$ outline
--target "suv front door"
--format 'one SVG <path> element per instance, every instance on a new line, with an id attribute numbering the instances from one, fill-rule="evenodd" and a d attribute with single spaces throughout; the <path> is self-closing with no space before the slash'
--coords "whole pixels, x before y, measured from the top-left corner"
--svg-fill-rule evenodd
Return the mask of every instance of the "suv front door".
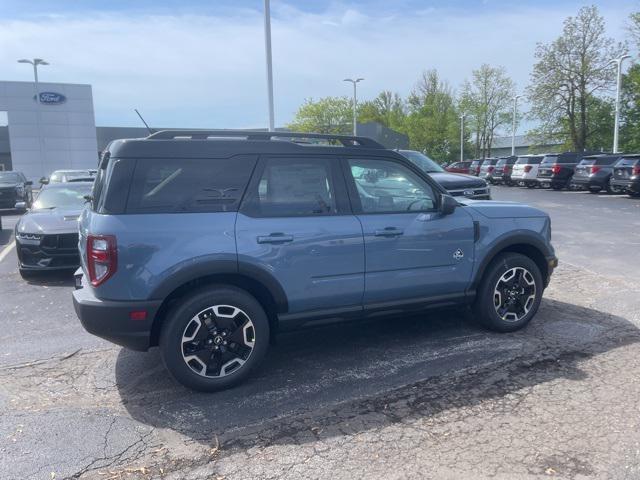
<path id="1" fill-rule="evenodd" d="M 364 286 L 364 245 L 361 225 L 357 218 L 351 213 L 339 159 L 335 157 L 287 156 L 266 156 L 261 158 L 255 171 L 236 221 L 236 239 L 240 271 L 250 265 L 270 274 L 278 281 L 287 297 L 289 315 L 310 311 L 348 310 L 361 311 Z"/>
<path id="2" fill-rule="evenodd" d="M 474 229 L 472 217 L 461 208 L 457 208 L 451 215 L 441 215 L 437 209 L 440 193 L 415 171 L 396 159 L 376 158 L 351 158 L 346 160 L 345 174 L 353 209 L 362 225 L 365 245 L 365 286 L 364 307 L 391 302 L 415 302 L 444 300 L 463 295 L 470 281 L 474 260 Z"/>

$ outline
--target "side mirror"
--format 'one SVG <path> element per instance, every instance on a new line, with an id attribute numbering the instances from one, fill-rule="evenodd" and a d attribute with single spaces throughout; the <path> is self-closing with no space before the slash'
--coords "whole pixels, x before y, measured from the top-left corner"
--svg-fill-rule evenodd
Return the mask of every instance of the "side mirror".
<path id="1" fill-rule="evenodd" d="M 49 178 L 47 177 L 42 177 L 39 181 L 39 183 L 45 185 L 49 183 Z"/>
<path id="2" fill-rule="evenodd" d="M 459 204 L 452 196 L 446 194 L 442 194 L 441 197 L 440 207 L 439 210 L 442 215 L 449 215 L 453 213 Z"/>
<path id="3" fill-rule="evenodd" d="M 25 184 L 27 186 L 31 186 L 33 185 L 33 181 L 29 180 L 30 181 L 26 181 Z"/>

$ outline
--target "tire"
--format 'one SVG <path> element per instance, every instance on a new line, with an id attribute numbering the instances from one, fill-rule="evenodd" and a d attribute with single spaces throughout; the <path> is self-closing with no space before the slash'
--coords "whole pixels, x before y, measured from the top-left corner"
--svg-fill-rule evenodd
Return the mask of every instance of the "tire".
<path id="1" fill-rule="evenodd" d="M 168 313 L 162 328 L 159 343 L 163 361 L 170 374 L 181 384 L 194 390 L 209 392 L 229 388 L 245 380 L 253 368 L 260 364 L 268 348 L 270 331 L 268 318 L 263 308 L 256 299 L 245 291 L 232 286 L 212 285 L 203 288 L 184 298 Z M 200 357 L 208 359 L 206 365 Z"/>
<path id="2" fill-rule="evenodd" d="M 554 190 L 559 191 L 565 188 L 565 185 L 563 184 L 551 184 L 551 188 Z"/>
<path id="3" fill-rule="evenodd" d="M 509 252 L 497 255 L 487 268 L 479 287 L 473 307 L 476 320 L 488 329 L 500 332 L 511 332 L 524 327 L 535 315 L 541 302 L 544 285 L 541 273 L 535 262 L 527 256 L 521 254 Z M 521 286 L 513 285 L 514 295 L 518 300 L 512 306 L 513 312 L 506 310 L 502 316 L 498 313 L 508 302 L 503 300 L 507 295 L 504 290 L 510 290 L 509 283 L 510 279 L 520 282 Z M 514 277 L 509 277 L 509 272 L 514 272 Z M 500 307 L 494 304 L 500 300 Z M 522 294 L 514 291 L 522 289 Z M 495 296 L 500 292 L 500 297 Z"/>
<path id="4" fill-rule="evenodd" d="M 605 187 L 607 193 L 611 195 L 623 193 L 621 189 L 618 187 L 611 185 L 610 181 L 609 183 L 608 181 Z"/>
<path id="5" fill-rule="evenodd" d="M 589 188 L 588 191 L 592 194 L 596 194 L 600 193 L 601 189 L 597 188 Z"/>
<path id="6" fill-rule="evenodd" d="M 536 185 L 532 183 L 526 183 L 526 187 L 530 189 L 532 189 L 536 188 Z"/>

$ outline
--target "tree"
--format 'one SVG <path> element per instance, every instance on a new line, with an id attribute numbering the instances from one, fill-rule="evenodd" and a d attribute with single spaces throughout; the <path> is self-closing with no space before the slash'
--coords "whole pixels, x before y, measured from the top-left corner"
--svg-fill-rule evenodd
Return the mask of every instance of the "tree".
<path id="1" fill-rule="evenodd" d="M 640 152 L 640 64 L 633 64 L 622 78 L 621 102 L 620 121 L 621 119 L 620 140 L 620 145 L 621 151 L 628 152 Z M 640 13 L 635 13 L 631 15 L 631 25 L 629 29 L 636 46 L 640 49 Z"/>
<path id="2" fill-rule="evenodd" d="M 484 63 L 480 68 L 472 72 L 472 80 L 464 82 L 461 100 L 461 107 L 468 116 L 468 123 L 475 133 L 475 156 L 485 158 L 491 155 L 491 150 L 494 137 L 500 127 L 512 121 L 512 103 L 515 92 L 514 82 L 507 76 L 506 71 L 503 67 L 492 67 Z"/>
<path id="3" fill-rule="evenodd" d="M 403 130 L 409 137 L 411 148 L 422 151 L 437 161 L 446 162 L 458 159 L 460 154 L 459 115 L 452 91 L 448 84 L 441 80 L 437 71 L 433 69 L 424 72 L 407 100 L 408 111 Z"/>
<path id="4" fill-rule="evenodd" d="M 406 113 L 405 103 L 399 95 L 390 91 L 382 91 L 375 99 L 359 103 L 358 108 L 358 120 L 361 124 L 373 121 L 399 131 L 403 129 Z"/>
<path id="5" fill-rule="evenodd" d="M 332 134 L 352 134 L 352 129 L 353 115 L 352 100 L 347 97 L 325 97 L 315 101 L 312 99 L 307 99 L 301 107 L 297 111 L 292 122 L 286 126 L 293 131 Z"/>
<path id="6" fill-rule="evenodd" d="M 592 144 L 589 137 L 594 134 L 593 119 L 599 115 L 598 109 L 601 105 L 596 99 L 600 98 L 612 87 L 616 75 L 610 64 L 610 60 L 621 53 L 622 45 L 615 46 L 613 39 L 605 37 L 605 22 L 595 6 L 581 8 L 576 17 L 569 17 L 565 20 L 562 35 L 549 44 L 537 44 L 535 55 L 536 61 L 531 76 L 531 83 L 527 90 L 528 98 L 532 106 L 531 116 L 540 120 L 541 125 L 537 132 L 539 137 L 543 140 L 559 139 L 576 151 L 583 151 Z"/>

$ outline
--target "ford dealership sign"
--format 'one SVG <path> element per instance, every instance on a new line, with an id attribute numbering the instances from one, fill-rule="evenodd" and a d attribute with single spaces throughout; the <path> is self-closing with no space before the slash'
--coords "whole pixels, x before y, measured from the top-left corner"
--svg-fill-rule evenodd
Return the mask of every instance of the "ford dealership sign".
<path id="1" fill-rule="evenodd" d="M 40 103 L 42 104 L 53 105 L 65 103 L 67 99 L 64 95 L 59 93 L 53 92 L 40 92 Z M 34 101 L 36 100 L 35 94 L 33 97 Z"/>

